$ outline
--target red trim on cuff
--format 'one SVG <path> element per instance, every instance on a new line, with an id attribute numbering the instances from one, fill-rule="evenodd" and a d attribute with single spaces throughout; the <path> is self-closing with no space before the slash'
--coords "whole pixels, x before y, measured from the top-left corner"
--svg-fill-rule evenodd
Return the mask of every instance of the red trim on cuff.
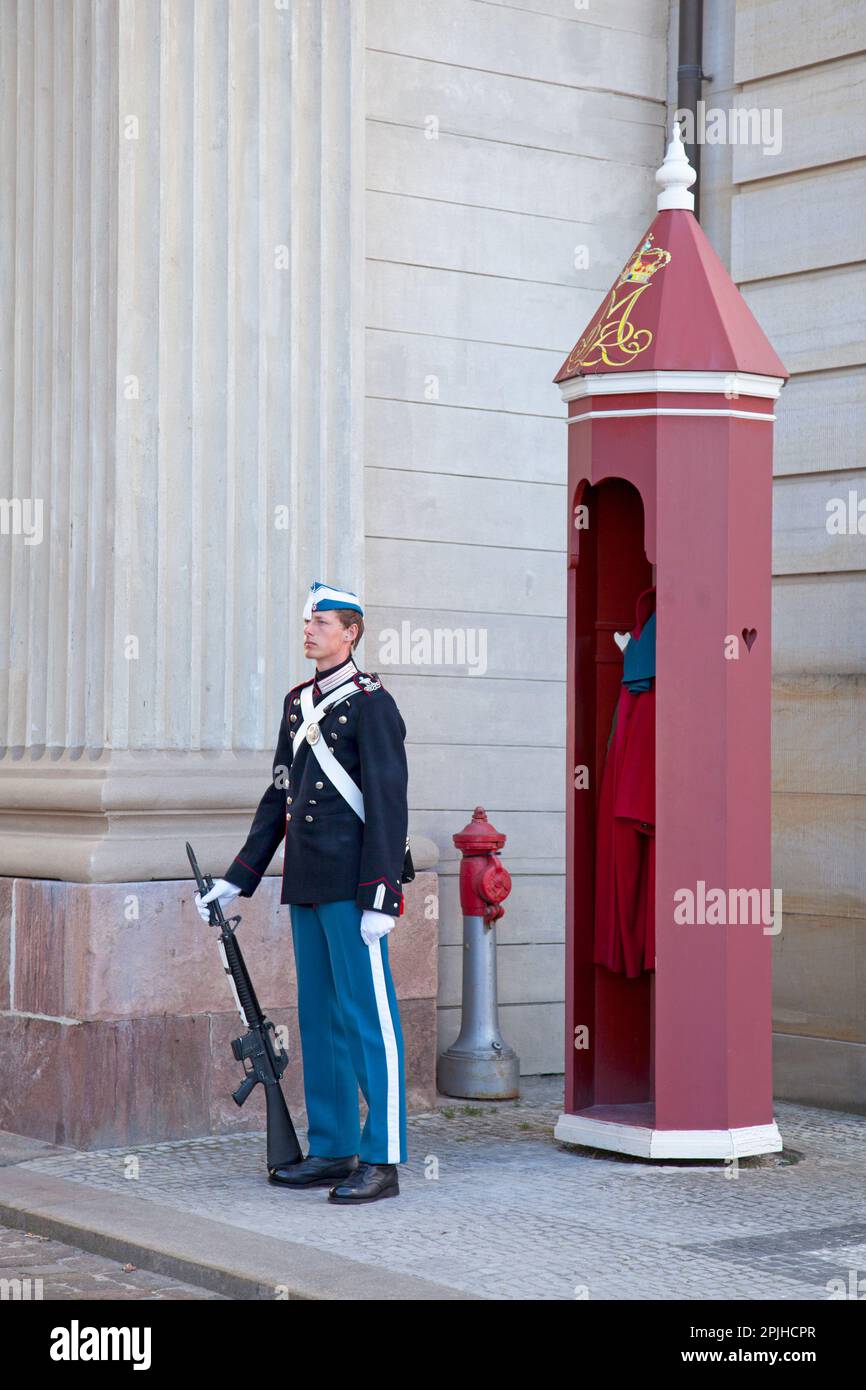
<path id="1" fill-rule="evenodd" d="M 399 896 L 399 890 L 395 888 L 386 878 L 380 877 L 375 880 L 359 882 L 358 887 L 367 886 L 372 886 L 379 883 L 385 883 L 395 894 Z"/>
<path id="2" fill-rule="evenodd" d="M 261 877 L 261 874 L 256 870 L 247 864 L 237 855 L 233 861 L 238 863 L 249 871 L 255 874 L 256 876 Z"/>

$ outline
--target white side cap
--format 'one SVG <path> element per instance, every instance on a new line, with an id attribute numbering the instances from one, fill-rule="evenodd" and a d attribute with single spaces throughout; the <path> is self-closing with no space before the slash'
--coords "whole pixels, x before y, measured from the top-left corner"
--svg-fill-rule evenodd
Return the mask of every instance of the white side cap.
<path id="1" fill-rule="evenodd" d="M 658 210 L 679 209 L 694 211 L 694 195 L 689 190 L 697 176 L 686 155 L 678 123 L 674 121 L 672 135 L 662 166 L 656 172 L 655 179 L 660 188 L 657 200 Z"/>

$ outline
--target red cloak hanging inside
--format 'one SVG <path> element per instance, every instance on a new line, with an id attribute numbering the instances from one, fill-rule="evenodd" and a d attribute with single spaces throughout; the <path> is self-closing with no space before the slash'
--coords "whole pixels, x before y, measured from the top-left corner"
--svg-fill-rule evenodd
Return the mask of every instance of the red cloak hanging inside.
<path id="1" fill-rule="evenodd" d="M 648 689 L 635 693 L 623 684 L 616 711 L 614 733 L 607 753 L 597 809 L 595 923 L 594 962 L 632 979 L 655 967 L 654 876 L 655 788 L 655 680 Z M 655 588 L 641 593 L 636 606 L 636 625 L 630 636 L 636 640 L 655 609 Z"/>

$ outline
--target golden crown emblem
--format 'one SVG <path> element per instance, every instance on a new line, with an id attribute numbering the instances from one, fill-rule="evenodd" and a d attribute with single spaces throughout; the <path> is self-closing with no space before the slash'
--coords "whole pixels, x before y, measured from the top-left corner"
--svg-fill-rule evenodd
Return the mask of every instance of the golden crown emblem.
<path id="1" fill-rule="evenodd" d="M 627 282 L 646 285 L 657 270 L 667 265 L 671 258 L 671 253 L 659 247 L 652 246 L 653 236 L 651 232 L 634 256 L 627 264 L 620 276 L 617 285 Z"/>

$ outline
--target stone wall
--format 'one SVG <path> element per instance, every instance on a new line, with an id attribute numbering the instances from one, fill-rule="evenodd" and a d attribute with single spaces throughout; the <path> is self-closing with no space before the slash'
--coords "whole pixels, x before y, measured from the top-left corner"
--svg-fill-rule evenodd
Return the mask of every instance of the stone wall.
<path id="1" fill-rule="evenodd" d="M 258 1087 L 242 1110 L 230 1098 L 243 1077 L 229 1044 L 243 1029 L 219 955 L 216 932 L 202 923 L 192 902 L 194 884 L 179 882 L 81 885 L 30 879 L 0 879 L 0 1128 L 79 1148 L 110 1147 L 264 1128 L 264 1101 Z M 406 911 L 389 939 L 389 955 L 404 1033 L 407 1111 L 430 1109 L 435 1099 L 436 987 L 436 874 L 422 871 L 406 889 Z M 279 906 L 280 879 L 266 878 L 253 897 L 235 904 L 243 919 L 238 936 L 260 1004 L 277 1027 L 283 1027 L 290 1063 L 281 1084 L 295 1122 L 304 1119 L 303 1073 L 294 1000 L 296 988 L 289 910 Z"/>
<path id="2" fill-rule="evenodd" d="M 775 1088 L 777 1096 L 850 1109 L 866 1109 L 866 838 L 866 516 L 859 531 L 829 534 L 827 504 L 852 492 L 866 504 L 863 434 L 866 409 L 866 124 L 862 119 L 866 9 L 862 4 L 811 5 L 802 0 L 716 0 L 705 6 L 705 69 L 713 75 L 703 94 L 708 107 L 778 112 L 779 150 L 765 155 L 759 143 L 706 145 L 703 149 L 701 223 L 791 374 L 777 407 L 774 502 L 773 731 L 774 885 L 783 892 L 783 932 L 774 945 Z"/>
<path id="3" fill-rule="evenodd" d="M 458 1033 L 462 956 L 457 856 L 452 840 L 480 803 L 508 839 L 502 856 L 515 881 L 497 936 L 502 1029 L 529 1074 L 563 1069 L 566 504 L 567 450 L 562 402 L 551 380 L 655 211 L 654 173 L 664 153 L 668 0 L 607 0 L 581 7 L 568 0 L 535 0 L 517 5 L 456 0 L 367 0 L 367 201 L 366 496 L 368 632 L 366 656 L 400 702 L 409 729 L 411 826 L 437 844 L 441 869 L 440 1044 L 448 1047 Z M 383 639 L 388 632 L 423 641 L 451 631 L 486 642 L 483 662 L 403 649 L 394 661 Z"/>

